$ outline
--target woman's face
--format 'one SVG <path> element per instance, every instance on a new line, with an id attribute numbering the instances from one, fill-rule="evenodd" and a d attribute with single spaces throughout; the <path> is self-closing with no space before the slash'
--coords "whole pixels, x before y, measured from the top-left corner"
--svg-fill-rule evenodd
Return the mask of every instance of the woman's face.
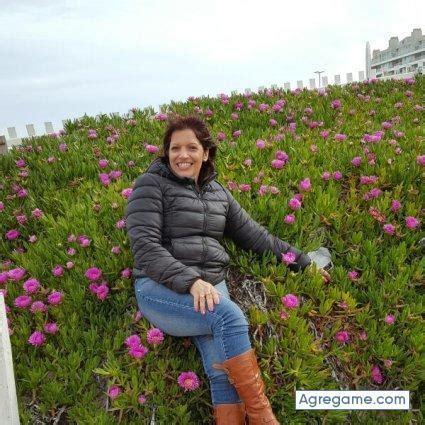
<path id="1" fill-rule="evenodd" d="M 208 159 L 208 150 L 204 150 L 202 145 L 196 137 L 195 133 L 190 129 L 186 129 L 182 130 L 177 130 L 172 133 L 170 145 L 168 154 L 170 166 L 173 172 L 180 177 L 187 177 L 192 178 L 197 182 L 202 165 L 202 163 Z"/>

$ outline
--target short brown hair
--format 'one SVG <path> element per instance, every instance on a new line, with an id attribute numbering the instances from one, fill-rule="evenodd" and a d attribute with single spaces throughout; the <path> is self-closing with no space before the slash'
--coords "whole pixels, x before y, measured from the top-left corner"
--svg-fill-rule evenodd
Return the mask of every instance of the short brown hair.
<path id="1" fill-rule="evenodd" d="M 166 161 L 169 165 L 169 159 L 168 155 L 171 142 L 171 137 L 174 131 L 190 129 L 194 132 L 196 137 L 202 145 L 203 149 L 209 151 L 208 159 L 202 164 L 198 179 L 198 180 L 201 185 L 205 178 L 215 171 L 215 167 L 214 162 L 217 148 L 212 138 L 206 123 L 197 117 L 193 116 L 186 116 L 172 115 L 169 120 L 167 128 L 164 135 L 163 142 L 163 152 L 162 159 Z"/>

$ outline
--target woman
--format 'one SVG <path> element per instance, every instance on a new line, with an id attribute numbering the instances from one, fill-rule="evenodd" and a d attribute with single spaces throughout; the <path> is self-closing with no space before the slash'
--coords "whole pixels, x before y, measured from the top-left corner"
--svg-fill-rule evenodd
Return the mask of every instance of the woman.
<path id="1" fill-rule="evenodd" d="M 224 269 L 230 258 L 220 243 L 223 237 L 231 238 L 241 248 L 259 253 L 272 251 L 280 262 L 282 254 L 290 251 L 295 254 L 295 262 L 290 266 L 293 271 L 301 270 L 311 263 L 309 257 L 285 242 L 271 235 L 243 210 L 228 190 L 215 180 L 214 162 L 216 147 L 204 122 L 195 117 L 177 117 L 170 122 L 164 136 L 162 157 L 153 161 L 148 170 L 137 179 L 126 208 L 126 223 L 134 259 L 135 292 L 140 310 L 153 325 L 174 336 L 190 336 L 201 355 L 205 371 L 209 379 L 216 424 L 243 424 L 247 414 L 250 424 L 278 424 L 264 391 L 264 386 L 248 334 L 248 323 L 241 309 L 230 300 L 224 279 Z M 329 278 L 328 274 L 322 270 L 323 277 Z"/>

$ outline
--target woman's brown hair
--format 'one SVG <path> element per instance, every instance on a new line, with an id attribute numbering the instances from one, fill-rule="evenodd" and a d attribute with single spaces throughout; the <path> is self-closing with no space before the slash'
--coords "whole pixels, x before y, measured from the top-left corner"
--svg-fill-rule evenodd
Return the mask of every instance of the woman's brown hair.
<path id="1" fill-rule="evenodd" d="M 206 123 L 200 119 L 194 116 L 185 116 L 174 115 L 169 120 L 168 125 L 163 138 L 163 154 L 161 158 L 169 164 L 169 159 L 168 155 L 171 142 L 171 137 L 174 131 L 190 129 L 194 132 L 196 137 L 203 147 L 203 149 L 209 151 L 208 159 L 202 164 L 198 179 L 198 184 L 201 185 L 208 176 L 215 171 L 215 167 L 214 162 L 217 148 L 212 138 Z"/>

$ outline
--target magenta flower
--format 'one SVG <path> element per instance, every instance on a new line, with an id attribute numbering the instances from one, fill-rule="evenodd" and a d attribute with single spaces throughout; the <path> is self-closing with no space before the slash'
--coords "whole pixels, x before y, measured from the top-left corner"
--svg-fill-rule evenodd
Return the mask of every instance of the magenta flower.
<path id="1" fill-rule="evenodd" d="M 77 237 L 73 234 L 72 234 L 67 237 L 67 241 L 71 243 L 71 242 L 75 242 L 77 239 Z"/>
<path id="2" fill-rule="evenodd" d="M 378 384 L 382 384 L 383 382 L 383 377 L 380 369 L 378 365 L 374 365 L 372 368 L 371 372 L 371 376 L 374 383 Z"/>
<path id="3" fill-rule="evenodd" d="M 395 226 L 391 224 L 384 224 L 383 227 L 384 232 L 390 235 L 393 235 L 395 232 Z"/>
<path id="4" fill-rule="evenodd" d="M 24 159 L 19 159 L 15 161 L 15 163 L 18 168 L 24 168 L 26 165 L 26 163 Z"/>
<path id="5" fill-rule="evenodd" d="M 274 119 L 273 118 L 269 120 L 269 125 L 272 127 L 276 127 L 278 124 L 278 122 Z"/>
<path id="6" fill-rule="evenodd" d="M 28 221 L 27 217 L 25 216 L 27 215 L 21 214 L 19 215 L 17 215 L 16 218 L 17 222 L 22 225 L 26 224 Z"/>
<path id="7" fill-rule="evenodd" d="M 322 178 L 324 181 L 328 181 L 329 180 L 331 175 L 330 176 L 330 172 L 326 171 L 322 173 Z"/>
<path id="8" fill-rule="evenodd" d="M 356 281 L 359 277 L 359 273 L 356 271 L 352 271 L 348 272 L 348 279 L 351 281 Z"/>
<path id="9" fill-rule="evenodd" d="M 179 376 L 177 381 L 179 386 L 185 390 L 186 391 L 191 391 L 195 390 L 200 386 L 199 379 L 195 373 L 191 371 L 186 371 L 188 372 L 182 372 Z"/>
<path id="10" fill-rule="evenodd" d="M 125 220 L 123 219 L 121 219 L 117 221 L 115 225 L 116 228 L 121 229 L 125 228 L 126 224 Z"/>
<path id="11" fill-rule="evenodd" d="M 126 279 L 130 279 L 132 274 L 132 272 L 130 268 L 126 268 L 121 271 L 121 277 Z"/>
<path id="12" fill-rule="evenodd" d="M 231 119 L 233 120 L 237 120 L 239 117 L 239 115 L 235 112 L 234 111 L 231 115 Z"/>
<path id="13" fill-rule="evenodd" d="M 8 271 L 8 278 L 11 280 L 18 281 L 22 279 L 25 275 L 26 274 L 26 270 L 24 268 L 18 267 L 19 268 L 12 269 Z"/>
<path id="14" fill-rule="evenodd" d="M 40 288 L 40 284 L 38 280 L 33 278 L 31 278 L 24 282 L 23 287 L 24 291 L 28 294 L 32 294 L 37 292 Z"/>
<path id="15" fill-rule="evenodd" d="M 332 175 L 333 179 L 337 181 L 342 179 L 342 173 L 340 171 L 336 171 L 332 173 Z"/>
<path id="16" fill-rule="evenodd" d="M 127 162 L 127 166 L 129 167 L 133 167 L 135 166 L 135 162 L 132 160 L 131 160 Z"/>
<path id="17" fill-rule="evenodd" d="M 29 343 L 34 346 L 40 346 L 44 344 L 46 339 L 43 333 L 39 331 L 34 331 L 30 336 L 28 340 Z"/>
<path id="18" fill-rule="evenodd" d="M 63 276 L 64 272 L 63 266 L 57 265 L 52 269 L 52 272 L 53 276 L 58 277 L 59 277 Z"/>
<path id="19" fill-rule="evenodd" d="M 333 109 L 337 109 L 341 108 L 342 104 L 341 100 L 337 99 L 336 99 L 331 102 L 331 106 Z"/>
<path id="20" fill-rule="evenodd" d="M 282 264 L 283 262 L 286 266 L 287 265 L 291 264 L 295 262 L 296 257 L 295 253 L 291 252 L 289 252 L 285 254 L 282 253 Z"/>
<path id="21" fill-rule="evenodd" d="M 34 209 L 31 213 L 34 218 L 39 218 L 43 217 L 44 214 L 43 211 L 38 208 L 37 208 L 35 209 Z"/>
<path id="22" fill-rule="evenodd" d="M 30 308 L 30 310 L 32 313 L 41 312 L 46 312 L 47 310 L 47 306 L 41 301 L 37 301 L 33 302 Z"/>
<path id="23" fill-rule="evenodd" d="M 336 340 L 338 344 L 344 344 L 348 342 L 350 338 L 349 337 L 349 333 L 346 331 L 338 331 L 335 335 L 335 340 Z"/>
<path id="24" fill-rule="evenodd" d="M 285 163 L 286 162 L 278 159 L 275 159 L 271 161 L 271 164 L 272 168 L 277 169 L 282 169 L 284 167 Z"/>
<path id="25" fill-rule="evenodd" d="M 411 216 L 407 216 L 405 219 L 406 227 L 411 230 L 414 229 L 419 226 L 420 221 L 415 217 Z"/>
<path id="26" fill-rule="evenodd" d="M 252 160 L 248 158 L 249 159 L 245 159 L 243 163 L 245 166 L 250 167 L 252 166 Z"/>
<path id="27" fill-rule="evenodd" d="M 4 208 L 4 204 L 1 200 L 0 203 L 0 211 L 3 211 L 5 207 Z"/>
<path id="28" fill-rule="evenodd" d="M 416 158 L 416 162 L 418 165 L 425 166 L 425 155 L 418 155 Z"/>
<path id="29" fill-rule="evenodd" d="M 247 184 L 240 184 L 239 186 L 239 190 L 242 192 L 247 192 L 251 190 L 251 185 Z"/>
<path id="30" fill-rule="evenodd" d="M 6 239 L 9 240 L 15 240 L 20 236 L 20 232 L 19 231 L 15 229 L 10 229 L 12 230 L 7 231 L 5 235 Z"/>
<path id="31" fill-rule="evenodd" d="M 281 320 L 287 320 L 289 318 L 289 314 L 285 311 L 281 311 L 279 316 Z"/>
<path id="32" fill-rule="evenodd" d="M 219 132 L 217 135 L 217 140 L 220 141 L 224 141 L 226 138 L 226 136 L 224 132 Z"/>
<path id="33" fill-rule="evenodd" d="M 92 129 L 89 129 L 88 132 L 87 137 L 92 140 L 96 139 L 98 137 L 97 134 L 96 130 Z"/>
<path id="34" fill-rule="evenodd" d="M 293 210 L 296 210 L 301 208 L 301 204 L 300 200 L 299 200 L 295 197 L 294 197 L 290 199 L 288 203 L 289 207 Z"/>
<path id="35" fill-rule="evenodd" d="M 256 147 L 260 150 L 262 150 L 266 148 L 266 142 L 264 140 L 260 139 L 259 138 L 256 142 Z"/>
<path id="36" fill-rule="evenodd" d="M 137 334 L 133 334 L 126 338 L 125 343 L 128 347 L 131 347 L 140 345 L 141 341 L 140 337 Z"/>
<path id="37" fill-rule="evenodd" d="M 299 189 L 302 191 L 310 191 L 311 189 L 311 183 L 309 178 L 306 178 L 302 180 L 299 185 Z"/>
<path id="38" fill-rule="evenodd" d="M 7 272 L 0 272 L 0 284 L 2 284 L 6 283 L 8 279 L 8 275 Z"/>
<path id="39" fill-rule="evenodd" d="M 242 133 L 242 130 L 237 130 L 235 131 L 234 131 L 232 135 L 234 138 L 238 138 Z"/>
<path id="40" fill-rule="evenodd" d="M 396 200 L 392 200 L 391 209 L 394 213 L 395 212 L 401 208 L 401 203 L 400 201 L 395 199 Z"/>
<path id="41" fill-rule="evenodd" d="M 48 297 L 48 303 L 52 305 L 56 305 L 61 304 L 62 301 L 64 296 L 63 295 L 62 293 L 58 291 L 53 291 Z"/>
<path id="42" fill-rule="evenodd" d="M 59 329 L 57 324 L 54 322 L 49 322 L 44 325 L 44 331 L 49 334 L 53 334 L 57 333 Z"/>
<path id="43" fill-rule="evenodd" d="M 358 156 L 354 157 L 351 161 L 351 164 L 356 167 L 358 167 L 362 164 L 361 163 L 362 158 Z"/>
<path id="44" fill-rule="evenodd" d="M 227 188 L 231 191 L 235 190 L 236 188 L 237 190 L 237 184 L 233 181 L 229 181 L 227 184 Z"/>
<path id="45" fill-rule="evenodd" d="M 122 392 L 122 389 L 118 386 L 113 386 L 109 388 L 108 392 L 108 396 L 113 400 L 117 398 Z"/>
<path id="46" fill-rule="evenodd" d="M 322 131 L 321 130 L 320 134 L 323 139 L 325 139 L 329 136 L 330 132 L 326 130 Z"/>
<path id="47" fill-rule="evenodd" d="M 294 309 L 298 307 L 299 305 L 299 301 L 298 297 L 292 294 L 287 294 L 281 298 L 281 301 L 284 306 L 289 309 Z"/>
<path id="48" fill-rule="evenodd" d="M 37 241 L 37 236 L 35 235 L 31 235 L 28 240 L 30 243 L 33 243 Z"/>
<path id="49" fill-rule="evenodd" d="M 86 270 L 85 275 L 86 278 L 91 281 L 95 281 L 99 280 L 102 276 L 102 270 L 96 267 L 93 267 Z"/>
<path id="50" fill-rule="evenodd" d="M 386 315 L 386 316 L 384 320 L 385 323 L 389 325 L 393 325 L 395 321 L 395 316 L 393 314 L 390 314 Z"/>
<path id="51" fill-rule="evenodd" d="M 148 349 L 145 346 L 141 345 L 136 345 L 128 347 L 128 355 L 134 358 L 138 359 L 142 358 L 148 353 Z"/>
<path id="52" fill-rule="evenodd" d="M 70 247 L 67 251 L 67 254 L 70 256 L 74 256 L 76 252 L 76 250 L 75 249 L 71 247 L 71 249 Z"/>
<path id="53" fill-rule="evenodd" d="M 98 161 L 98 165 L 101 167 L 99 168 L 106 168 L 108 166 L 109 162 L 107 159 L 101 159 Z"/>
<path id="54" fill-rule="evenodd" d="M 121 250 L 120 246 L 113 246 L 111 250 L 112 253 L 116 255 L 120 254 L 121 252 Z"/>
<path id="55" fill-rule="evenodd" d="M 295 215 L 291 214 L 289 214 L 284 217 L 284 223 L 287 224 L 291 225 L 291 224 L 295 223 L 296 217 L 295 219 Z"/>
<path id="56" fill-rule="evenodd" d="M 163 332 L 159 329 L 158 328 L 154 328 L 147 331 L 147 342 L 155 346 L 160 344 L 163 342 L 164 338 Z"/>
<path id="57" fill-rule="evenodd" d="M 32 299 L 30 296 L 26 295 L 21 295 L 17 297 L 16 297 L 14 301 L 14 305 L 18 308 L 26 308 L 32 303 Z"/>
<path id="58" fill-rule="evenodd" d="M 124 199 L 128 199 L 131 195 L 133 190 L 132 188 L 127 188 L 123 190 L 122 190 L 121 194 Z"/>
<path id="59" fill-rule="evenodd" d="M 99 285 L 93 284 L 89 285 L 90 290 L 94 293 L 99 300 L 104 301 L 107 297 L 109 293 L 109 289 L 108 285 L 104 282 Z"/>
<path id="60" fill-rule="evenodd" d="M 145 395 L 141 394 L 138 397 L 138 403 L 142 405 L 144 405 L 145 404 L 147 400 Z"/>

